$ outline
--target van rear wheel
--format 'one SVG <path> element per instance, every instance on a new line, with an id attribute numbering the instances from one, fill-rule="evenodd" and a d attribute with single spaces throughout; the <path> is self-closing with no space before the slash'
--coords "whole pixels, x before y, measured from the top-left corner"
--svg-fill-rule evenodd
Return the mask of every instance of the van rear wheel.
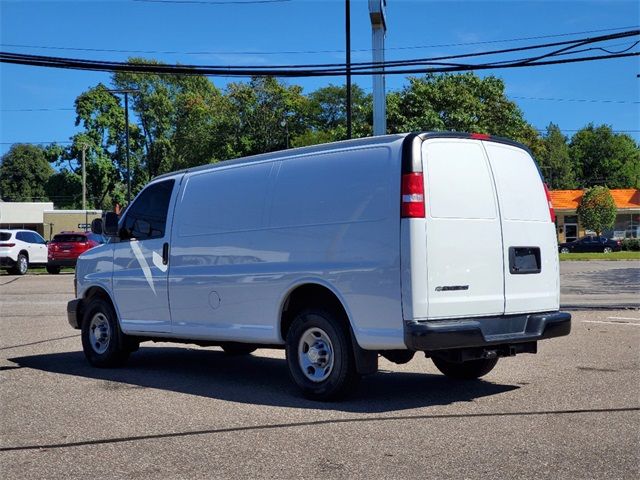
<path id="1" fill-rule="evenodd" d="M 449 377 L 464 380 L 476 379 L 488 374 L 496 365 L 499 359 L 481 359 L 462 362 L 452 362 L 439 357 L 432 357 L 433 362 L 440 372 Z"/>
<path id="2" fill-rule="evenodd" d="M 341 398 L 357 385 L 359 378 L 356 369 L 354 356 L 348 331 L 344 323 L 340 321 L 336 314 L 322 309 L 309 309 L 298 314 L 293 321 L 286 338 L 286 355 L 290 376 L 306 397 L 313 400 L 326 401 Z"/>

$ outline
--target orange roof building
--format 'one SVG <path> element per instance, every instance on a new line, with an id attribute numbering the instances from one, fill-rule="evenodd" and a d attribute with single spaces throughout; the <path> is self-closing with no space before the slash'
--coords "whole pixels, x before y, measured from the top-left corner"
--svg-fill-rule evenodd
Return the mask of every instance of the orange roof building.
<path id="1" fill-rule="evenodd" d="M 583 195 L 583 190 L 550 190 L 551 201 L 557 216 L 556 222 L 559 242 L 571 241 L 592 232 L 587 231 L 581 226 L 576 212 Z M 610 191 L 618 211 L 617 217 L 613 228 L 602 234 L 611 238 L 638 238 L 640 234 L 639 228 L 640 222 L 640 189 L 614 189 Z"/>

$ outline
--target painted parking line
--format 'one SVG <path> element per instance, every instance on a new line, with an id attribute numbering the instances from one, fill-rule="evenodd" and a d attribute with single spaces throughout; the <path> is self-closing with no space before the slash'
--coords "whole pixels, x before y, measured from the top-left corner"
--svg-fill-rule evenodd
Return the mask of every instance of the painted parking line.
<path id="1" fill-rule="evenodd" d="M 620 325 L 633 326 L 640 327 L 640 323 L 635 323 L 627 321 L 608 321 L 588 320 L 582 320 L 583 323 L 590 323 L 603 324 L 616 325 Z"/>
<path id="2" fill-rule="evenodd" d="M 628 317 L 607 317 L 608 319 L 621 320 L 636 321 L 640 322 L 640 318 Z"/>

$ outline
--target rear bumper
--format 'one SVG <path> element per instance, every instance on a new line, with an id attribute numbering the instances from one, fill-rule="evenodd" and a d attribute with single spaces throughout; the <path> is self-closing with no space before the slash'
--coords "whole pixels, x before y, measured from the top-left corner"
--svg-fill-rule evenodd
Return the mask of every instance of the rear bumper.
<path id="1" fill-rule="evenodd" d="M 77 263 L 77 256 L 76 258 L 70 259 L 49 259 L 47 263 L 48 266 L 55 267 L 75 267 Z"/>
<path id="2" fill-rule="evenodd" d="M 75 329 L 80 329 L 77 315 L 79 310 L 80 303 L 81 299 L 77 299 L 70 301 L 67 305 L 67 315 L 69 324 Z"/>
<path id="3" fill-rule="evenodd" d="M 555 312 L 462 319 L 422 321 L 413 321 L 405 323 L 404 337 L 405 343 L 409 349 L 429 352 L 443 350 L 504 345 L 512 345 L 568 335 L 571 330 L 571 314 L 564 312 Z"/>
<path id="4" fill-rule="evenodd" d="M 6 256 L 2 256 L 1 258 L 0 256 L 0 268 L 11 268 L 15 266 L 16 262 L 15 260 L 14 260 L 10 257 Z"/>

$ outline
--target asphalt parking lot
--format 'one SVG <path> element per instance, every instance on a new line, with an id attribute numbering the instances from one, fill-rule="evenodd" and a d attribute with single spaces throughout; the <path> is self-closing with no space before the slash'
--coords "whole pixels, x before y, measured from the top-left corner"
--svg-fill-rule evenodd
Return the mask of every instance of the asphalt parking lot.
<path id="1" fill-rule="evenodd" d="M 65 304 L 72 296 L 72 275 L 12 277 L 0 276 L 0 392 L 1 406 L 0 475 L 5 478 L 414 478 L 640 478 L 640 312 L 636 310 L 575 310 L 572 335 L 539 343 L 539 354 L 503 359 L 484 380 L 459 384 L 440 375 L 430 361 L 418 356 L 402 367 L 381 359 L 381 373 L 365 378 L 354 396 L 341 403 L 318 404 L 301 398 L 288 379 L 282 351 L 260 350 L 248 357 L 226 357 L 219 349 L 145 343 L 124 369 L 100 370 L 89 367 L 82 356 L 79 334 L 66 323 Z M 588 293 L 577 294 L 586 302 Z"/>

